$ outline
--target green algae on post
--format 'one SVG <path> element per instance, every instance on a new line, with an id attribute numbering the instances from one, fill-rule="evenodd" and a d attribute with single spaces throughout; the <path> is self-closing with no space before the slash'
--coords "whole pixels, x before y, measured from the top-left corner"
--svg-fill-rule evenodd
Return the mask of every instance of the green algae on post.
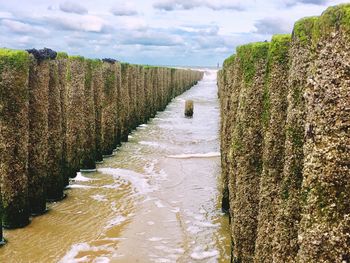
<path id="1" fill-rule="evenodd" d="M 103 76 L 104 80 L 103 93 L 103 103 L 102 114 L 103 118 L 102 127 L 103 140 L 102 145 L 102 151 L 104 156 L 111 156 L 115 147 L 115 126 L 116 116 L 115 105 L 117 97 L 116 80 L 115 68 L 114 64 L 109 63 L 107 62 L 103 62 Z"/>
<path id="2" fill-rule="evenodd" d="M 0 214 L 4 228 L 15 228 L 22 227 L 29 224 L 28 187 L 27 167 L 28 163 L 28 149 L 27 144 L 29 136 L 28 108 L 29 98 L 28 84 L 29 68 L 29 55 L 26 51 L 21 51 L 5 49 L 0 49 L 0 156 L 0 173 L 1 189 L 2 209 L 0 209 Z M 0 234 L 0 242 L 4 238 Z"/>
<path id="3" fill-rule="evenodd" d="M 349 183 L 350 173 L 350 162 L 348 145 L 350 145 L 349 121 L 350 117 L 349 112 L 350 91 L 349 87 L 349 62 L 350 58 L 349 45 L 350 5 L 344 4 L 327 9 L 318 20 L 313 31 L 313 44 L 318 48 L 313 51 L 312 71 L 309 75 L 310 80 L 305 90 L 306 127 L 305 131 L 303 181 L 302 186 L 301 201 L 303 209 L 298 236 L 300 248 L 298 252 L 297 260 L 302 263 L 307 262 L 340 262 L 349 261 L 350 257 L 349 245 L 350 241 L 350 187 Z"/>
<path id="4" fill-rule="evenodd" d="M 193 115 L 194 108 L 194 104 L 193 100 L 187 100 L 185 103 L 185 116 L 188 117 L 192 117 Z"/>
<path id="5" fill-rule="evenodd" d="M 59 77 L 58 70 L 58 62 L 55 60 L 51 60 L 49 64 L 50 70 L 49 91 L 48 126 L 48 140 L 47 173 L 46 187 L 47 189 L 47 200 L 52 201 L 56 201 L 62 199 L 64 195 L 63 192 L 64 185 L 64 181 L 61 164 L 62 164 L 62 147 L 63 143 L 62 130 L 62 125 L 61 100 L 60 87 L 58 77 Z"/>
<path id="6" fill-rule="evenodd" d="M 231 188 L 234 193 L 231 198 L 232 200 L 232 225 L 234 249 L 234 259 L 244 262 L 248 262 L 253 261 L 257 231 L 259 207 L 259 196 L 255 193 L 259 191 L 262 162 L 262 139 L 263 137 L 261 116 L 263 109 L 263 98 L 264 88 L 266 80 L 268 55 L 270 43 L 265 42 L 261 42 L 240 46 L 237 50 L 237 62 L 241 75 L 237 77 L 239 88 L 239 95 L 237 101 L 237 108 L 235 113 L 234 122 L 230 124 L 233 130 L 231 140 L 230 151 L 232 156 L 230 163 L 234 168 L 229 172 L 229 177 L 232 177 L 232 184 Z"/>
<path id="7" fill-rule="evenodd" d="M 103 162 L 102 139 L 102 118 L 103 96 L 103 85 L 102 66 L 102 62 L 99 60 L 95 60 L 93 64 L 92 73 L 92 77 L 93 93 L 95 109 L 95 160 L 98 164 L 99 163 Z"/>
<path id="8" fill-rule="evenodd" d="M 276 218 L 273 258 L 277 262 L 286 262 L 290 260 L 295 260 L 299 249 L 298 240 L 299 223 L 301 218 L 301 213 L 302 207 L 300 201 L 302 183 L 303 179 L 304 153 L 303 154 L 305 120 L 307 113 L 305 109 L 305 101 L 304 96 L 307 85 L 307 80 L 310 73 L 310 66 L 312 58 L 312 35 L 313 25 L 317 19 L 316 17 L 302 19 L 295 23 L 290 51 L 289 89 L 287 97 L 288 101 L 287 117 L 285 129 L 286 135 L 284 165 L 280 192 L 279 197 L 279 209 Z"/>
<path id="9" fill-rule="evenodd" d="M 67 172 L 69 177 L 74 178 L 80 170 L 83 151 L 84 136 L 83 132 L 84 122 L 84 106 L 85 102 L 84 98 L 85 78 L 85 61 L 83 57 L 78 56 L 68 57 L 67 76 L 67 133 L 66 137 L 67 143 Z"/>
<path id="10" fill-rule="evenodd" d="M 61 175 L 63 179 L 63 186 L 67 186 L 69 183 L 69 171 L 67 151 L 67 109 L 68 101 L 67 78 L 68 69 L 67 68 L 68 56 L 66 53 L 62 53 L 58 52 L 57 58 L 58 68 L 58 83 L 60 91 L 60 97 L 61 119 L 61 127 L 62 149 L 62 154 L 60 158 L 61 166 Z"/>
<path id="11" fill-rule="evenodd" d="M 47 164 L 48 142 L 48 111 L 49 105 L 48 98 L 50 75 L 50 67 L 49 60 L 37 61 L 31 54 L 29 77 L 29 120 L 28 171 L 29 190 L 28 190 L 30 210 L 33 215 L 39 215 L 46 212 L 46 196 Z"/>
<path id="12" fill-rule="evenodd" d="M 96 170 L 95 156 L 96 158 L 96 152 L 95 137 L 96 139 L 95 130 L 95 106 L 93 92 L 93 79 L 92 81 L 93 73 L 93 61 L 88 59 L 85 62 L 85 74 L 84 97 L 85 102 L 83 106 L 84 116 L 84 126 L 82 127 L 83 131 L 83 143 L 81 165 L 81 170 Z"/>
<path id="13" fill-rule="evenodd" d="M 287 96 L 289 88 L 288 82 L 289 66 L 289 51 L 291 40 L 291 35 L 275 35 L 272 39 L 269 50 L 268 57 L 268 65 L 267 88 L 269 95 L 269 112 L 268 127 L 264 130 L 263 151 L 263 163 L 260 184 L 259 213 L 258 217 L 257 236 L 255 247 L 255 260 L 272 261 L 273 249 L 273 245 L 271 241 L 274 237 L 274 231 L 279 202 L 278 201 L 281 185 L 281 175 L 283 171 L 284 164 L 285 134 L 285 123 L 287 115 Z"/>

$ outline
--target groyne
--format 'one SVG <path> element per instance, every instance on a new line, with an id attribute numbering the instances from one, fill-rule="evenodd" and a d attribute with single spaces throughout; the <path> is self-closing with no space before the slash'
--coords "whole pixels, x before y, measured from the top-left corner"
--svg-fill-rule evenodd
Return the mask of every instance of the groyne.
<path id="1" fill-rule="evenodd" d="M 236 53 L 225 61 L 223 68 L 218 74 L 219 95 L 221 103 L 221 141 L 223 189 L 222 209 L 230 214 L 231 222 L 232 250 L 232 262 L 349 262 L 350 258 L 350 147 L 350 65 L 350 4 L 345 4 L 328 8 L 321 16 L 302 19 L 295 23 L 292 35 L 275 35 L 270 42 L 254 43 L 238 47 Z"/>
<path id="2" fill-rule="evenodd" d="M 72 56 L 47 50 L 40 51 L 42 52 L 0 49 L 0 152 L 1 196 L 3 208 L 0 212 L 4 227 L 9 228 L 23 227 L 30 223 L 30 216 L 45 214 L 47 201 L 57 201 L 64 198 L 64 188 L 69 184 L 69 178 L 75 177 L 80 170 L 96 170 L 96 163 L 103 162 L 103 156 L 107 157 L 112 155 L 121 143 L 127 141 L 129 133 L 139 125 L 146 122 L 160 110 L 163 110 L 172 99 L 197 83 L 203 76 L 203 72 L 182 69 L 154 67 L 121 63 L 112 59 L 100 60 L 87 59 L 80 56 Z M 4 239 L 0 236 L 0 241 Z"/>

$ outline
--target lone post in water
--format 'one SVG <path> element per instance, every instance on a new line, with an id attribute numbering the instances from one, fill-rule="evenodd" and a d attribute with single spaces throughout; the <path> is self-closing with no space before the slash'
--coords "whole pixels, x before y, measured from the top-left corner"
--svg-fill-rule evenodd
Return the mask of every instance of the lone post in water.
<path id="1" fill-rule="evenodd" d="M 185 104 L 185 116 L 188 117 L 192 117 L 193 115 L 194 104 L 192 100 L 187 100 Z"/>

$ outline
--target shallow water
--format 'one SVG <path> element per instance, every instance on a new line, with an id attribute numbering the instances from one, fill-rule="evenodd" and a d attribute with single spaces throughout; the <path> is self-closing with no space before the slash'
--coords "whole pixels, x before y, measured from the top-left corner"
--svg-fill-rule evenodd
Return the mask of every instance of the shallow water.
<path id="1" fill-rule="evenodd" d="M 129 142 L 124 144 L 111 158 L 105 159 L 103 164 L 98 165 L 97 173 L 81 173 L 71 182 L 67 192 L 68 197 L 64 201 L 48 205 L 50 210 L 47 214 L 32 219 L 31 224 L 23 229 L 4 231 L 9 244 L 0 249 L 0 262 L 170 262 L 229 262 L 230 248 L 228 218 L 220 212 L 220 188 L 219 125 L 219 109 L 216 84 L 216 71 L 207 71 L 203 80 L 195 87 L 173 100 L 169 106 L 146 125 L 142 125 L 129 136 Z M 194 117 L 190 119 L 183 117 L 185 99 L 193 99 L 195 104 Z"/>

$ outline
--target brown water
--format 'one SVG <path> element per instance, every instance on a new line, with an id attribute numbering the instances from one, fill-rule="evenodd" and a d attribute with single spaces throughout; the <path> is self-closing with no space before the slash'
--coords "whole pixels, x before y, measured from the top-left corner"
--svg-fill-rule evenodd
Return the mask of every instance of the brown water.
<path id="1" fill-rule="evenodd" d="M 228 218 L 221 214 L 219 201 L 220 191 L 219 122 L 219 107 L 217 98 L 216 71 L 208 71 L 200 83 L 173 101 L 164 112 L 160 113 L 146 125 L 142 125 L 130 135 L 129 142 L 124 144 L 114 155 L 98 167 L 98 172 L 78 174 L 77 178 L 71 182 L 67 191 L 68 197 L 63 201 L 49 205 L 50 211 L 45 215 L 34 218 L 29 226 L 23 229 L 4 231 L 9 244 L 0 249 L 0 262 L 132 262 L 229 262 L 230 248 Z M 183 117 L 185 99 L 193 99 L 195 104 L 194 119 L 188 119 Z"/>

